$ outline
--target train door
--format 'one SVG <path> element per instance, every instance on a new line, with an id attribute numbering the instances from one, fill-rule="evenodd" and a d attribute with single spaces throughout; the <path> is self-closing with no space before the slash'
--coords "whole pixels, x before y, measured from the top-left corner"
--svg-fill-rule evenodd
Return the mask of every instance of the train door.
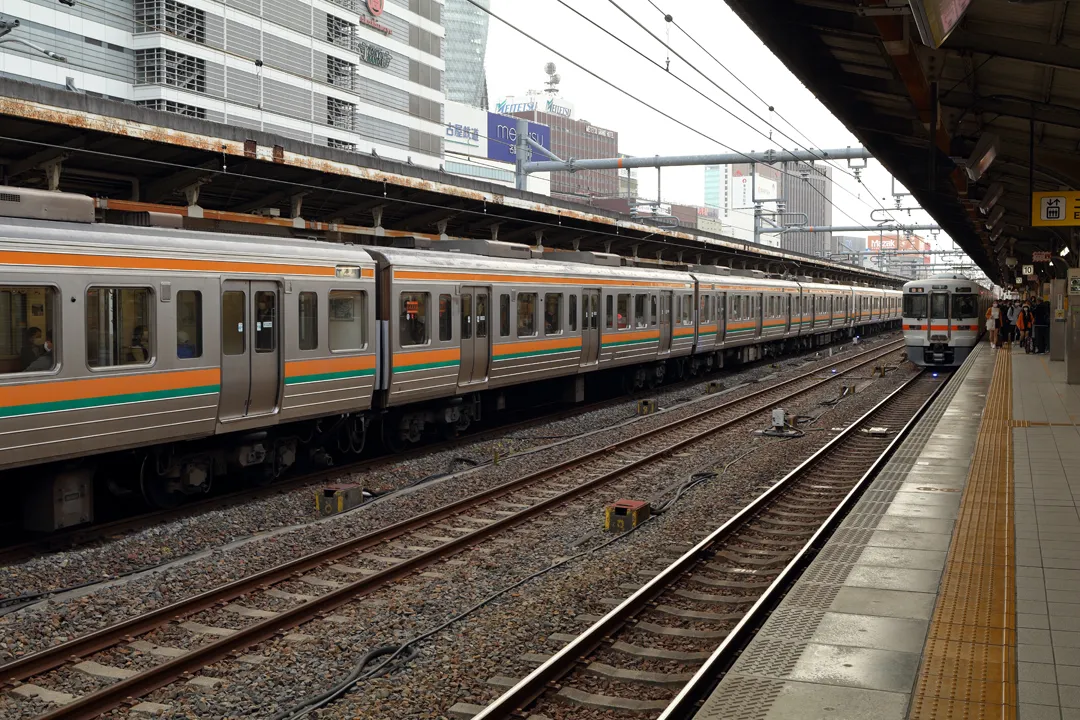
<path id="1" fill-rule="evenodd" d="M 459 369 L 459 385 L 487 382 L 491 352 L 489 334 L 490 289 L 486 287 L 466 286 L 461 289 L 460 298 L 460 319 L 461 357 Z"/>
<path id="2" fill-rule="evenodd" d="M 756 319 L 756 328 L 757 326 L 756 336 L 760 337 L 763 333 L 764 327 L 764 315 L 765 309 L 764 296 L 762 293 L 758 293 L 753 296 L 754 310 L 754 316 Z"/>
<path id="3" fill-rule="evenodd" d="M 717 333 L 716 338 L 718 343 L 722 343 L 725 337 L 726 331 L 726 321 L 727 317 L 726 308 L 726 293 L 720 293 L 716 295 L 716 307 L 715 307 L 717 326 Z"/>
<path id="4" fill-rule="evenodd" d="M 670 351 L 672 335 L 672 315 L 673 291 L 662 291 L 660 297 L 659 343 L 659 353 L 664 353 Z"/>
<path id="5" fill-rule="evenodd" d="M 279 310 L 279 288 L 276 282 L 227 280 L 222 283 L 222 324 L 221 389 L 219 403 L 219 420 L 224 421 L 275 413 L 279 406 L 281 360 Z"/>
<path id="6" fill-rule="evenodd" d="M 949 294 L 944 292 L 931 293 L 929 319 L 927 327 L 928 339 L 935 342 L 951 339 L 951 325 L 949 311 Z"/>
<path id="7" fill-rule="evenodd" d="M 601 342 L 600 335 L 600 323 L 599 318 L 601 293 L 600 289 L 583 289 L 581 301 L 581 321 L 582 347 L 581 366 L 595 365 L 598 361 Z"/>

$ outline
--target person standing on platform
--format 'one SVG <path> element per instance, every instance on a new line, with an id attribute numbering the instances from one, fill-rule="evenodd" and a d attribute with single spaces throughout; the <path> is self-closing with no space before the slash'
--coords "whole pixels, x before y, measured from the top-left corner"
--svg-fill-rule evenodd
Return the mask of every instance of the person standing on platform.
<path id="1" fill-rule="evenodd" d="M 1001 310 L 996 300 L 986 311 L 986 328 L 988 332 L 992 349 L 996 349 L 998 342 L 998 334 L 1000 326 L 1000 320 Z"/>
<path id="2" fill-rule="evenodd" d="M 1039 301 L 1036 305 L 1034 311 L 1034 330 L 1035 352 L 1040 354 L 1049 352 L 1049 344 L 1050 306 L 1047 301 Z"/>
<path id="3" fill-rule="evenodd" d="M 1015 332 L 1016 320 L 1019 313 L 1019 306 L 1014 302 L 1010 302 L 1008 306 L 1007 310 L 1003 319 L 1004 329 L 1003 336 L 1004 334 L 1003 344 L 1011 348 L 1011 342 Z"/>

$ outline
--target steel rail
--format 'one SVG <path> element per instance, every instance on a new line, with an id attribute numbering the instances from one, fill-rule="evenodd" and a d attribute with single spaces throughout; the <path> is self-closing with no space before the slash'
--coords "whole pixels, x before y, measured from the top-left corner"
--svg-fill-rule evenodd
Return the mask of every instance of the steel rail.
<path id="1" fill-rule="evenodd" d="M 176 619 L 213 607 L 415 530 L 615 452 L 623 448 L 730 409 L 846 363 L 855 364 L 781 397 L 780 401 L 802 395 L 896 351 L 899 342 L 838 361 L 733 400 L 652 429 L 378 530 L 340 543 L 220 587 L 0 666 L 0 678 L 10 681 L 25 680 L 126 641 Z M 774 399 L 601 475 L 556 496 L 361 579 L 240 630 L 230 636 L 205 644 L 151 669 L 112 684 L 39 716 L 40 720 L 69 720 L 93 718 L 133 697 L 139 697 L 199 669 L 314 618 L 522 522 L 602 486 L 731 425 L 768 411 L 775 403 Z"/>
<path id="2" fill-rule="evenodd" d="M 582 660 L 644 610 L 699 561 L 699 556 L 717 543 L 746 529 L 747 523 L 757 516 L 823 457 L 858 432 L 864 423 L 899 397 L 928 373 L 923 371 L 894 391 L 679 558 L 480 712 L 472 720 L 501 720 L 521 714 L 556 682 L 579 666 Z M 944 386 L 943 381 L 907 422 L 795 557 L 784 569 L 689 683 L 706 676 L 706 668 L 713 669 L 724 659 L 728 659 L 740 648 L 735 639 L 743 636 L 743 630 L 766 614 L 770 603 L 807 559 L 811 545 L 828 534 L 886 460 Z M 690 702 L 693 692 L 685 687 L 675 700 L 682 709 Z M 684 715 L 665 712 L 664 720 Z"/>
<path id="3" fill-rule="evenodd" d="M 788 590 L 818 553 L 870 484 L 946 386 L 947 381 L 941 383 L 916 411 L 823 523 L 785 567 L 744 616 L 670 703 L 658 720 L 671 720 L 692 716 L 691 710 L 714 685 L 719 678 L 734 662 Z M 925 370 L 889 396 L 886 401 L 932 371 Z M 852 427 L 861 425 L 865 417 Z"/>

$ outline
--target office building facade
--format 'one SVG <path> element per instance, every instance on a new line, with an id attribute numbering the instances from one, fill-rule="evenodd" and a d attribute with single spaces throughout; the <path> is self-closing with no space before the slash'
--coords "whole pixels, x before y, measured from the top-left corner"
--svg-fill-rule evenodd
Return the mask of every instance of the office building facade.
<path id="1" fill-rule="evenodd" d="M 783 224 L 805 224 L 818 227 L 832 226 L 832 168 L 826 165 L 790 162 L 783 164 L 783 171 L 780 175 L 778 199 L 784 200 L 787 214 L 781 218 Z M 787 232 L 780 235 L 779 247 L 786 250 L 823 258 L 829 251 L 830 233 Z"/>
<path id="2" fill-rule="evenodd" d="M 167 113 L 159 121 L 167 128 L 169 113 L 203 119 L 339 149 L 368 153 L 437 168 L 442 156 L 443 50 L 442 3 L 435 0 L 147 0 L 106 0 L 68 5 L 37 0 L 6 0 L 0 8 L 0 23 L 19 21 L 6 38 L 25 40 L 66 58 L 64 63 L 14 41 L 0 45 L 0 75 L 132 103 Z"/>
<path id="3" fill-rule="evenodd" d="M 705 207 L 718 207 L 719 217 L 734 238 L 754 242 L 754 205 L 760 205 L 763 217 L 761 227 L 770 227 L 770 222 L 780 225 L 806 224 L 816 226 L 832 225 L 832 196 L 831 167 L 801 163 L 786 163 L 777 166 L 744 163 L 720 166 L 705 166 Z M 830 236 L 826 233 L 788 232 L 763 234 L 758 238 L 761 244 L 810 255 L 823 256 L 828 252 Z"/>
<path id="4" fill-rule="evenodd" d="M 443 12 L 443 24 L 446 30 L 445 51 L 446 69 L 444 87 L 447 100 L 487 110 L 488 102 L 485 63 L 489 15 L 485 11 L 490 5 L 490 0 L 476 0 L 482 9 L 465 0 L 447 0 Z"/>
<path id="5" fill-rule="evenodd" d="M 586 121 L 573 118 L 573 106 L 554 98 L 544 100 L 532 96 L 528 99 L 519 102 L 510 97 L 496 105 L 497 111 L 550 127 L 552 151 L 559 158 L 593 159 L 618 157 L 618 132 L 596 126 Z M 551 195 L 581 202 L 587 202 L 589 198 L 618 196 L 620 187 L 619 172 L 613 169 L 579 171 L 574 173 L 562 172 L 551 172 Z"/>

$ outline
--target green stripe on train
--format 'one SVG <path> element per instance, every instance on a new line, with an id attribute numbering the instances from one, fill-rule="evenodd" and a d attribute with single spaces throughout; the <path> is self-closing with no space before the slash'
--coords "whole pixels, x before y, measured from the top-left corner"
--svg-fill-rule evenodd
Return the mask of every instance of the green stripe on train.
<path id="1" fill-rule="evenodd" d="M 460 365 L 460 360 L 453 360 L 451 361 L 442 361 L 431 363 L 426 363 L 393 368 L 393 372 L 397 373 L 449 367 L 456 367 Z"/>
<path id="2" fill-rule="evenodd" d="M 361 369 L 354 370 L 306 375 L 301 376 L 289 377 L 285 379 L 285 385 L 293 385 L 324 381 L 344 379 L 357 377 L 374 376 L 375 372 L 374 369 Z"/>
<path id="3" fill-rule="evenodd" d="M 99 397 L 37 403 L 6 407 L 0 407 L 0 418 L 32 414 L 92 408 L 149 401 L 172 399 L 207 394 L 215 394 L 220 392 L 220 385 L 211 385 L 177 389 L 134 393 Z"/>
<path id="4" fill-rule="evenodd" d="M 581 345 L 562 348 L 555 348 L 504 354 L 494 356 L 494 361 L 502 360 L 515 359 L 525 357 L 555 354 L 558 353 L 579 353 L 581 350 Z"/>
<path id="5" fill-rule="evenodd" d="M 649 343 L 659 342 L 659 338 L 652 338 L 648 339 L 640 340 L 608 341 L 602 343 L 601 347 L 611 347 L 633 345 Z"/>

